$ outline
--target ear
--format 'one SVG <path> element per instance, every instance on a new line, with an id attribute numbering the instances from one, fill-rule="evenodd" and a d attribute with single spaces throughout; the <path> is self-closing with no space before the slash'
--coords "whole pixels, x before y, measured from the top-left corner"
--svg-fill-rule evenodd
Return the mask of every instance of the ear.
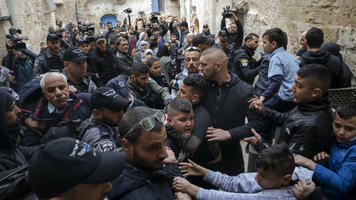
<path id="1" fill-rule="evenodd" d="M 130 75 L 130 79 L 134 81 L 136 77 L 134 76 L 136 75 Z"/>
<path id="2" fill-rule="evenodd" d="M 92 112 L 95 118 L 99 120 L 103 119 L 102 118 L 102 112 L 99 112 L 101 111 L 97 109 L 93 109 Z"/>
<path id="3" fill-rule="evenodd" d="M 292 178 L 292 175 L 288 174 L 284 176 L 282 180 L 282 185 L 285 186 L 289 186 L 291 182 Z"/>
<path id="4" fill-rule="evenodd" d="M 121 139 L 122 146 L 124 153 L 125 151 L 126 157 L 130 160 L 132 160 L 133 156 L 133 146 L 127 139 L 123 138 L 124 139 Z"/>
<path id="5" fill-rule="evenodd" d="M 319 88 L 315 88 L 312 92 L 312 97 L 314 98 L 322 96 L 322 90 Z"/>
<path id="6" fill-rule="evenodd" d="M 67 68 L 69 64 L 68 61 L 64 61 L 63 63 L 65 68 Z"/>
<path id="7" fill-rule="evenodd" d="M 200 96 L 198 94 L 194 94 L 192 97 L 192 104 L 197 104 L 200 100 Z"/>
<path id="8" fill-rule="evenodd" d="M 271 42 L 273 49 L 277 49 L 278 47 L 277 46 L 277 42 L 276 41 L 272 41 L 272 44 Z"/>
<path id="9" fill-rule="evenodd" d="M 172 121 L 172 120 L 167 114 L 166 118 L 168 123 L 171 123 Z"/>
<path id="10" fill-rule="evenodd" d="M 223 64 L 220 60 L 218 63 L 217 61 L 216 68 L 219 72 L 223 67 Z"/>

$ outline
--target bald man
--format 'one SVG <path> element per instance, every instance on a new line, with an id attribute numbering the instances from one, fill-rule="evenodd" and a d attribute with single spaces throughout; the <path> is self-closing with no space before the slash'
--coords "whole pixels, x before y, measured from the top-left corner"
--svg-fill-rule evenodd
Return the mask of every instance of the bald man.
<path id="1" fill-rule="evenodd" d="M 25 145 L 30 146 L 39 144 L 41 139 L 47 132 L 50 127 L 57 126 L 60 122 L 64 123 L 69 120 L 74 121 L 84 120 L 90 117 L 91 113 L 90 104 L 90 95 L 86 93 L 74 93 L 70 92 L 66 77 L 62 74 L 57 72 L 50 72 L 43 75 L 40 81 L 36 79 L 27 84 L 27 90 L 21 94 L 21 100 L 22 98 L 21 106 L 25 113 L 25 125 L 31 130 L 25 135 L 24 140 Z M 42 93 L 42 95 L 37 95 Z"/>
<path id="2" fill-rule="evenodd" d="M 223 50 L 214 47 L 206 50 L 201 54 L 199 70 L 202 71 L 204 77 L 209 83 L 209 84 L 204 94 L 203 104 L 208 111 L 212 119 L 212 127 L 208 128 L 207 133 L 207 137 L 208 141 L 217 141 L 219 142 L 222 153 L 224 164 L 222 171 L 223 172 L 230 175 L 236 175 L 244 171 L 244 163 L 240 143 L 240 139 L 251 135 L 250 129 L 253 128 L 262 131 L 263 129 L 263 123 L 261 117 L 254 111 L 248 109 L 248 100 L 253 97 L 254 91 L 252 87 L 240 79 L 233 73 L 228 72 L 227 67 L 227 63 L 228 59 Z M 248 117 L 248 123 L 245 123 L 245 117 Z"/>
<path id="3" fill-rule="evenodd" d="M 304 31 L 301 35 L 301 37 L 299 43 L 301 46 L 301 47 L 297 52 L 296 56 L 299 57 L 305 52 L 307 51 L 307 44 L 306 37 L 307 31 Z"/>

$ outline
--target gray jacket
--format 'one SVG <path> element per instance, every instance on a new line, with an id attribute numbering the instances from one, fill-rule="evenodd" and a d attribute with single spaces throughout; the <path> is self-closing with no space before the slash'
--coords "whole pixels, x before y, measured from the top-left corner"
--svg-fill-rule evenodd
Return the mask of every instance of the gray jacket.
<path id="1" fill-rule="evenodd" d="M 213 200 L 217 199 L 232 200 L 240 199 L 247 200 L 257 200 L 271 199 L 296 200 L 292 193 L 292 186 L 285 187 L 274 189 L 265 190 L 260 187 L 258 183 L 255 179 L 256 173 L 243 173 L 236 176 L 230 176 L 223 174 L 219 172 L 214 172 L 209 170 L 208 174 L 204 178 L 204 180 L 225 191 L 214 190 L 210 190 L 199 188 L 196 199 L 199 200 Z M 292 176 L 292 180 L 302 179 L 307 182 L 311 180 L 314 172 L 302 167 L 296 167 Z"/>
<path id="2" fill-rule="evenodd" d="M 136 98 L 142 101 L 147 105 L 149 106 L 146 100 L 146 97 L 151 95 L 148 94 L 151 92 L 155 95 L 158 95 L 163 101 L 164 105 L 167 105 L 172 99 L 172 98 L 168 91 L 162 87 L 155 81 L 151 78 L 149 78 L 149 81 L 148 88 L 143 88 L 135 84 L 130 80 L 128 80 L 128 84 L 130 89 L 130 92 L 134 98 Z"/>
<path id="3" fill-rule="evenodd" d="M 121 145 L 116 138 L 120 137 L 119 136 L 117 127 L 110 126 L 101 122 L 97 121 L 93 114 L 89 119 L 88 119 L 82 122 L 80 126 L 81 132 L 85 132 L 82 138 L 82 141 L 86 142 L 96 150 L 100 152 L 102 152 L 117 151 Z"/>

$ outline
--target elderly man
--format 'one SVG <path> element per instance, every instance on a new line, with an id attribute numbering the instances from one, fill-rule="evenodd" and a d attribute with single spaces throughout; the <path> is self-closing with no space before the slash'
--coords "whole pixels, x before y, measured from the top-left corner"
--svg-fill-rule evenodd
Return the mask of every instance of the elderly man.
<path id="1" fill-rule="evenodd" d="M 56 125 L 65 123 L 69 121 L 84 120 L 90 117 L 91 112 L 90 107 L 90 103 L 89 94 L 85 93 L 80 93 L 78 94 L 70 92 L 66 77 L 62 74 L 58 72 L 51 72 L 43 75 L 39 83 L 38 78 L 25 85 L 25 92 L 20 94 L 21 101 L 20 103 L 24 113 L 26 113 L 25 118 L 25 124 L 29 129 L 24 138 L 24 145 L 34 145 L 39 144 L 42 136 L 47 132 L 49 128 Z"/>

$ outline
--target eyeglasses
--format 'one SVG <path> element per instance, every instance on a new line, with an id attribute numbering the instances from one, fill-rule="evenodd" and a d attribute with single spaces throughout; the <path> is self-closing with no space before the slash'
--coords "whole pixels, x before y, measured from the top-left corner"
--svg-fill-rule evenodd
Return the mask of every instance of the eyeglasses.
<path id="1" fill-rule="evenodd" d="M 143 129 L 147 131 L 151 131 L 155 126 L 156 120 L 161 123 L 163 124 L 163 123 L 166 119 L 166 117 L 163 111 L 157 111 L 155 114 L 144 118 L 132 127 L 123 137 L 124 138 L 125 138 L 132 132 L 140 125 Z"/>
<path id="2" fill-rule="evenodd" d="M 184 49 L 184 54 L 187 52 L 194 51 L 198 51 L 200 54 L 201 52 L 199 48 L 194 46 L 189 46 L 191 47 L 186 47 L 188 48 Z"/>

